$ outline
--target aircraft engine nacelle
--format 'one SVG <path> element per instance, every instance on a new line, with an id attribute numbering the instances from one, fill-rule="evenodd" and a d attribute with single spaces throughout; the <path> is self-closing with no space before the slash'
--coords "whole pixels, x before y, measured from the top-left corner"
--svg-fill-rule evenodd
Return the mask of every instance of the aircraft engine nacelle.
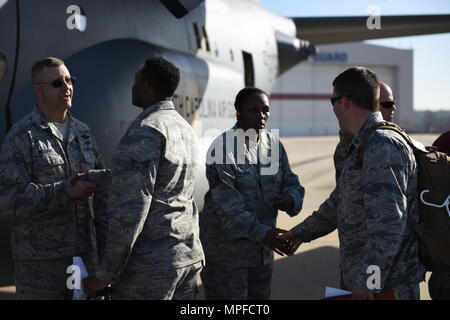
<path id="1" fill-rule="evenodd" d="M 285 72 L 300 62 L 305 60 L 309 58 L 309 57 L 318 53 L 317 47 L 309 43 L 308 41 L 302 40 L 280 32 L 276 32 L 276 38 L 278 50 L 279 70 L 279 75 Z"/>

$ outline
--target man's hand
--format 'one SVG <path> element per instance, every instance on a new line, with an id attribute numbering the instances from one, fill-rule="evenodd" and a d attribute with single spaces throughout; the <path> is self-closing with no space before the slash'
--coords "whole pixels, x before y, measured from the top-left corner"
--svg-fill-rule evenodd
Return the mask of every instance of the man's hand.
<path id="1" fill-rule="evenodd" d="M 90 276 L 83 279 L 84 292 L 89 296 L 91 297 L 95 296 L 96 292 L 97 292 L 104 289 L 108 286 L 108 284 L 98 279 L 94 276 Z"/>
<path id="2" fill-rule="evenodd" d="M 265 242 L 273 251 L 282 256 L 284 256 L 284 255 L 280 250 L 283 244 L 283 243 L 279 238 L 278 240 L 278 235 L 287 232 L 287 230 L 280 229 L 275 227 L 268 231 L 266 235 Z"/>
<path id="3" fill-rule="evenodd" d="M 87 179 L 87 175 L 86 172 L 80 172 L 78 173 L 77 173 L 70 178 L 69 183 L 70 185 L 74 185 L 78 180 L 85 180 Z"/>
<path id="4" fill-rule="evenodd" d="M 292 231 L 288 231 L 278 236 L 277 238 L 282 241 L 282 244 L 281 251 L 287 255 L 292 256 L 298 248 L 302 243 L 302 241 L 301 241 L 293 235 Z"/>
<path id="5" fill-rule="evenodd" d="M 275 209 L 287 212 L 292 210 L 293 208 L 294 202 L 291 196 L 287 194 L 279 194 L 275 196 L 275 200 L 273 201 L 272 205 Z"/>
<path id="6" fill-rule="evenodd" d="M 91 195 L 95 192 L 96 187 L 93 183 L 82 179 L 85 179 L 85 173 L 76 173 L 69 181 L 67 187 L 67 191 L 70 199 L 75 200 L 88 200 Z"/>
<path id="7" fill-rule="evenodd" d="M 352 292 L 352 300 L 374 300 L 374 294 L 370 292 L 357 289 L 353 289 Z"/>

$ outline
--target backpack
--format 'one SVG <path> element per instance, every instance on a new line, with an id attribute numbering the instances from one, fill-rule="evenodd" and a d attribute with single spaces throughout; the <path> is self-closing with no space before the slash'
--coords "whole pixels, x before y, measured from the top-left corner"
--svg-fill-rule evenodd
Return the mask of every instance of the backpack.
<path id="1" fill-rule="evenodd" d="M 417 147 L 406 133 L 400 127 L 393 123 L 384 121 L 377 124 L 369 129 L 362 138 L 362 142 L 357 157 L 359 165 L 362 165 L 363 156 L 369 136 L 377 129 L 383 129 L 395 131 L 403 137 L 413 150 L 418 168 L 418 199 L 420 210 L 419 222 L 416 222 L 408 216 L 407 222 L 415 231 L 419 239 L 419 257 L 421 262 L 426 266 L 428 271 L 439 271 L 450 272 L 450 158 L 444 153 L 436 151 L 436 147 L 427 146 L 424 150 Z"/>

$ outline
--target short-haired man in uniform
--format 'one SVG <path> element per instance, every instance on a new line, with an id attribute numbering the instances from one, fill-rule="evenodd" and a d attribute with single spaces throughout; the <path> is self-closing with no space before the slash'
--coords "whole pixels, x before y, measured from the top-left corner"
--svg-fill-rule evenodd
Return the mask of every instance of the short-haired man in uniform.
<path id="1" fill-rule="evenodd" d="M 337 228 L 339 232 L 340 248 L 341 285 L 345 289 L 352 291 L 354 299 L 373 299 L 373 294 L 394 289 L 400 299 L 420 299 L 419 283 L 422 279 L 424 269 L 419 261 L 418 248 L 418 240 L 413 229 L 407 223 L 408 215 L 417 221 L 419 216 L 419 210 L 417 200 L 417 165 L 412 149 L 400 135 L 390 130 L 375 130 L 368 139 L 361 164 L 357 155 L 365 133 L 383 119 L 379 109 L 379 83 L 375 74 L 366 68 L 353 67 L 340 74 L 333 82 L 334 91 L 331 100 L 340 128 L 354 136 L 347 150 L 346 158 L 335 189 L 330 197 L 318 210 L 290 231 L 280 236 L 289 241 L 284 251 L 292 255 L 302 242 L 308 242 L 332 232 Z M 371 282 L 374 269 L 377 273 L 376 277 L 379 281 Z"/>
<path id="2" fill-rule="evenodd" d="M 397 109 L 395 100 L 392 89 L 389 85 L 384 82 L 380 81 L 380 109 L 382 116 L 385 121 L 393 122 L 395 111 Z M 336 182 L 337 182 L 345 160 L 346 155 L 346 151 L 352 140 L 354 136 L 350 133 L 346 132 L 341 128 L 339 131 L 339 136 L 340 140 L 337 146 L 333 157 L 336 173 Z"/>
<path id="3" fill-rule="evenodd" d="M 204 256 L 199 237 L 198 212 L 193 197 L 194 182 L 198 161 L 196 138 L 193 129 L 174 108 L 172 97 L 178 85 L 180 77 L 179 69 L 165 58 L 149 58 L 141 68 L 137 71 L 133 88 L 133 104 L 143 109 L 142 113 L 134 120 L 119 143 L 112 163 L 108 210 L 108 230 L 105 255 L 99 268 L 92 277 L 85 279 L 85 291 L 90 295 L 112 283 L 112 299 L 150 299 L 155 300 L 178 299 L 194 299 L 195 295 L 197 277 L 204 263 Z"/>
<path id="4" fill-rule="evenodd" d="M 70 298 L 67 282 L 67 268 L 72 264 L 74 255 L 82 257 L 89 270 L 93 269 L 97 262 L 96 230 L 94 226 L 94 218 L 88 202 L 96 187 L 92 182 L 79 180 L 83 172 L 94 169 L 103 169 L 103 163 L 95 142 L 87 125 L 71 116 L 68 110 L 72 107 L 73 87 L 74 77 L 70 75 L 69 71 L 62 60 L 50 56 L 36 62 L 32 68 L 32 86 L 38 102 L 31 113 L 14 125 L 6 137 L 1 150 L 0 159 L 0 184 L 5 207 L 12 213 L 12 253 L 15 264 L 16 299 L 61 299 Z M 104 217 L 98 216 L 95 222 L 99 232 L 105 225 Z M 95 208 L 105 208 L 105 204 L 100 197 L 94 196 Z M 101 214 L 102 210 L 97 210 L 96 214 Z"/>

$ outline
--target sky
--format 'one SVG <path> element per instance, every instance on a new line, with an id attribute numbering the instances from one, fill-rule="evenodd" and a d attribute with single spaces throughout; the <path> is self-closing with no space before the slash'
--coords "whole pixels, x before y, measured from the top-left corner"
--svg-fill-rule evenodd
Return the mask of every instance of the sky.
<path id="1" fill-rule="evenodd" d="M 442 34 L 372 40 L 366 42 L 369 43 L 403 49 L 413 49 L 413 68 L 414 110 L 450 110 L 450 33 Z M 260 0 L 262 6 L 280 15 L 288 17 L 302 16 L 306 17 L 323 16 L 368 16 L 367 9 L 374 4 L 381 9 L 381 17 L 385 15 L 430 14 L 450 14 L 450 0 L 318 0 L 314 1 L 308 0 Z"/>

